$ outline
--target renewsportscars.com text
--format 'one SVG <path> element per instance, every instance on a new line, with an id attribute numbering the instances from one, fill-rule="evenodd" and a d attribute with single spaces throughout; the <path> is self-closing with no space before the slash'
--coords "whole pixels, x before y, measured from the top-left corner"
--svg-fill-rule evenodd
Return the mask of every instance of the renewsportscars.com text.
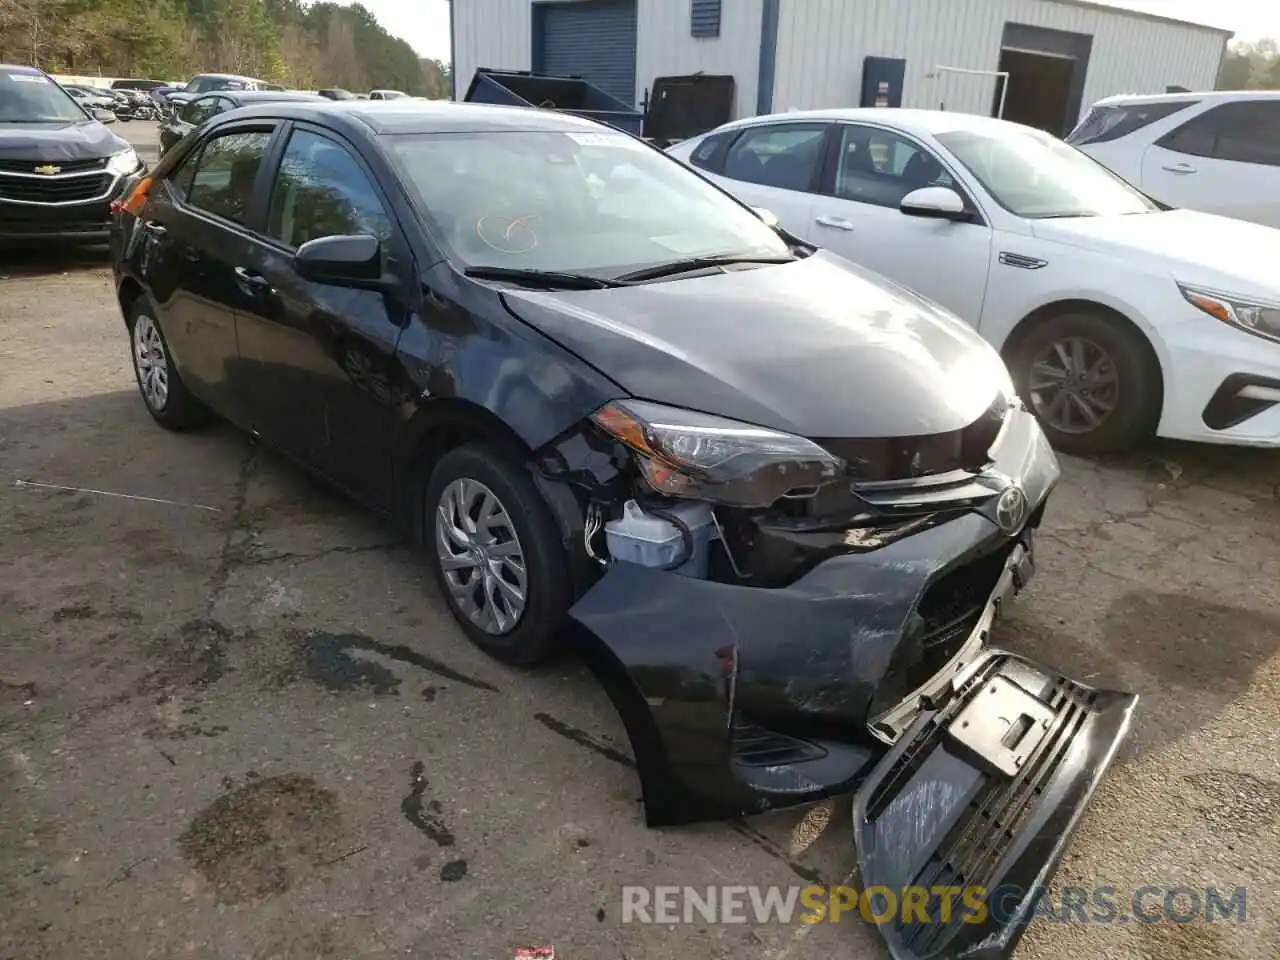
<path id="1" fill-rule="evenodd" d="M 897 892 L 886 887 L 857 888 L 849 886 L 765 886 L 731 885 L 703 887 L 678 886 L 622 887 L 622 923 L 695 923 L 812 924 L 856 919 L 870 923 L 1011 923 L 1027 909 L 1026 918 L 1068 923 L 1097 924 L 1136 922 L 1147 923 L 1246 922 L 1246 889 L 1240 886 L 1233 889 L 1149 886 L 1129 890 L 1108 886 L 1091 887 L 1035 888 L 1029 891 L 1010 886 L 990 890 L 980 887 L 909 887 Z"/>

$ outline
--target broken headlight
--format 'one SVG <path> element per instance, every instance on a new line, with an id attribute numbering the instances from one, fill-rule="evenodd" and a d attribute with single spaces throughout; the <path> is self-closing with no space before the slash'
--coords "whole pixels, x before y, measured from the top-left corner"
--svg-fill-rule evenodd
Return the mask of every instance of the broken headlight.
<path id="1" fill-rule="evenodd" d="M 732 420 L 645 401 L 617 400 L 605 405 L 591 417 L 600 428 L 632 450 L 643 477 L 656 492 L 667 496 L 701 500 L 737 507 L 764 508 L 786 495 L 807 496 L 844 473 L 845 463 L 808 439 Z"/>
<path id="2" fill-rule="evenodd" d="M 1219 320 L 1261 337 L 1280 342 L 1280 304 L 1261 302 L 1253 298 L 1239 297 L 1201 288 L 1180 284 L 1179 287 L 1185 299 L 1203 312 Z"/>

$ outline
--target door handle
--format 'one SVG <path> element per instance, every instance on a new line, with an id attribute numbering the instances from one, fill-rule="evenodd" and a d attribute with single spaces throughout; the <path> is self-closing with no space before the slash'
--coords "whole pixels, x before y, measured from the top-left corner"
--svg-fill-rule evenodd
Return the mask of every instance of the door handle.
<path id="1" fill-rule="evenodd" d="M 157 237 L 163 237 L 167 232 L 167 228 L 162 224 L 155 220 L 143 221 L 143 228 L 151 235 Z"/>
<path id="2" fill-rule="evenodd" d="M 269 283 L 265 277 L 260 274 L 251 271 L 243 267 L 236 267 L 233 271 L 239 280 L 253 287 L 261 289 L 269 289 Z"/>
<path id="3" fill-rule="evenodd" d="M 1162 169 L 1168 172 L 1180 175 L 1184 175 L 1193 174 L 1197 172 L 1195 167 L 1183 162 L 1179 162 L 1171 164 L 1163 165 Z"/>
<path id="4" fill-rule="evenodd" d="M 853 223 L 846 219 L 842 218 L 822 215 L 815 218 L 815 222 L 821 226 L 847 231 L 852 231 L 855 229 Z"/>

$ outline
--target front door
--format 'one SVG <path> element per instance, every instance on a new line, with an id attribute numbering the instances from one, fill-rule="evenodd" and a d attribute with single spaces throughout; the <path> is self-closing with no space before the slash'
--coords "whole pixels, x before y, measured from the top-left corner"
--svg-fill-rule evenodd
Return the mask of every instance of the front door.
<path id="1" fill-rule="evenodd" d="M 927 146 L 896 132 L 859 124 L 840 124 L 836 155 L 820 194 L 813 199 L 813 216 L 804 237 L 812 242 L 828 248 L 937 302 L 976 328 L 980 322 L 988 282 L 993 232 L 988 225 L 908 216 L 900 211 L 901 200 L 913 190 L 928 186 L 946 186 L 956 190 L 972 206 L 972 199 Z"/>
<path id="2" fill-rule="evenodd" d="M 253 368 L 255 421 L 262 436 L 289 454 L 305 462 L 360 499 L 384 509 L 392 504 L 392 440 L 394 406 L 404 398 L 396 396 L 401 381 L 394 376 L 396 347 L 409 307 L 413 269 L 405 242 L 388 212 L 389 205 L 350 146 L 304 125 L 293 127 L 272 183 L 265 234 L 253 244 L 248 282 L 256 287 L 252 310 L 244 317 L 240 331 L 241 352 Z M 390 294 L 306 282 L 297 275 L 291 259 L 298 246 L 329 235 L 376 235 L 382 243 L 387 273 L 403 278 L 404 300 Z"/>

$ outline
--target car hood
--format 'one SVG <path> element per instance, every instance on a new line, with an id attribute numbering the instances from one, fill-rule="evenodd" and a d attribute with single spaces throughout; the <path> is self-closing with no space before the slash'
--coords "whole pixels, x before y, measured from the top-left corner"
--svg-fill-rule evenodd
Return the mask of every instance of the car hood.
<path id="1" fill-rule="evenodd" d="M 33 124 L 0 125 L 0 160 L 41 161 L 86 160 L 107 157 L 127 149 L 128 143 L 110 131 L 98 121 L 86 121 Z"/>
<path id="2" fill-rule="evenodd" d="M 1000 389 L 1008 389 L 1008 374 L 1000 357 L 973 329 L 939 307 L 830 253 L 821 252 L 796 262 L 596 291 L 504 291 L 504 301 L 516 316 L 565 347 L 637 397 L 719 415 L 815 438 L 915 437 L 963 429 L 988 410 Z"/>
<path id="3" fill-rule="evenodd" d="M 1178 281 L 1227 289 L 1231 292 L 1275 299 L 1280 293 L 1276 264 L 1280 263 L 1280 230 L 1239 220 L 1188 210 L 1135 215 L 1032 221 L 1032 228 L 1037 237 L 1128 259 L 1136 255 L 1163 260 L 1163 267 Z"/>

